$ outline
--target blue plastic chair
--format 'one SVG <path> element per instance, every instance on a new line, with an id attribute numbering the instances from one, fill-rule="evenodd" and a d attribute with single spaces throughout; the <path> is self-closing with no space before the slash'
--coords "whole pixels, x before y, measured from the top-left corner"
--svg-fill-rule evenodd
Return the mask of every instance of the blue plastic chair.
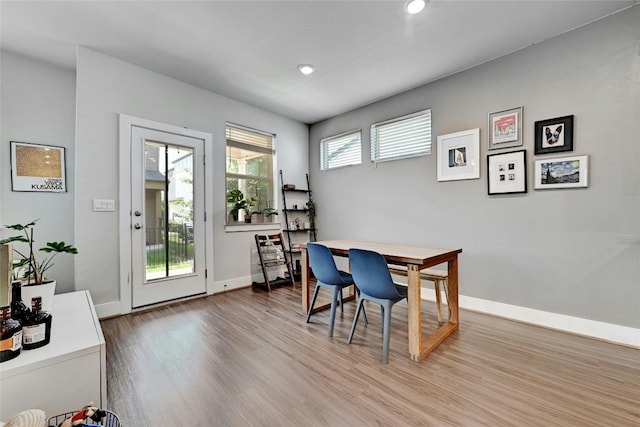
<path id="1" fill-rule="evenodd" d="M 349 257 L 353 278 L 360 292 L 357 309 L 347 343 L 352 342 L 360 312 L 364 307 L 364 301 L 368 300 L 380 305 L 383 319 L 383 350 L 382 363 L 388 363 L 389 353 L 390 327 L 392 306 L 407 297 L 407 288 L 394 283 L 388 268 L 386 260 L 381 254 L 372 251 L 357 249 L 349 249 Z"/>
<path id="2" fill-rule="evenodd" d="M 320 286 L 332 291 L 328 336 L 332 338 L 335 321 L 336 305 L 340 303 L 341 312 L 344 312 L 342 301 L 342 289 L 355 284 L 351 274 L 338 270 L 331 252 L 326 246 L 316 243 L 308 243 L 307 246 L 310 267 L 317 281 L 309 310 L 305 321 L 309 323 L 318 294 Z"/>

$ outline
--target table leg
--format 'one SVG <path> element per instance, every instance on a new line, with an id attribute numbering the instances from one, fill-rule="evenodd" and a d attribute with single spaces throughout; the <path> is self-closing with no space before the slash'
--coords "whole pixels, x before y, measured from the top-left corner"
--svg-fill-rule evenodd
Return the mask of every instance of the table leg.
<path id="1" fill-rule="evenodd" d="M 407 300 L 408 308 L 408 327 L 409 349 L 410 356 L 412 360 L 419 362 L 421 359 L 422 333 L 421 306 L 421 298 L 420 273 L 416 265 L 407 265 L 408 281 L 408 296 Z"/>
<path id="2" fill-rule="evenodd" d="M 302 298 L 302 305 L 303 313 L 305 314 L 308 312 L 310 305 L 309 278 L 310 274 L 309 270 L 308 253 L 306 248 L 302 248 L 301 257 L 301 276 Z"/>
<path id="3" fill-rule="evenodd" d="M 450 323 L 456 324 L 456 329 L 459 322 L 458 315 L 458 293 L 459 295 L 458 286 L 458 261 L 457 256 L 448 262 L 448 279 L 447 300 L 450 312 L 449 324 Z"/>

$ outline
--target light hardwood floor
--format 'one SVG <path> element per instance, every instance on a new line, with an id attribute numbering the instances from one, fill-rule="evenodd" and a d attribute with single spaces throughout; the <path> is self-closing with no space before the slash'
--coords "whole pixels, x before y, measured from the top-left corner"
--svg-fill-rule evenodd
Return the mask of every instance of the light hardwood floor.
<path id="1" fill-rule="evenodd" d="M 640 426 L 640 350 L 620 346 L 463 310 L 460 314 L 460 328 L 421 363 L 409 361 L 405 303 L 398 303 L 393 310 L 390 363 L 382 365 L 380 311 L 374 306 L 368 306 L 369 326 L 360 321 L 352 345 L 346 344 L 355 304 L 346 303 L 344 316 L 338 315 L 333 338 L 327 338 L 327 312 L 315 314 L 307 325 L 300 307 L 300 286 L 279 288 L 270 293 L 249 288 L 101 321 L 107 345 L 108 405 L 121 418 L 123 426 L 140 427 L 197 426 L 576 426 Z M 435 304 L 423 302 L 424 329 L 436 327 Z"/>

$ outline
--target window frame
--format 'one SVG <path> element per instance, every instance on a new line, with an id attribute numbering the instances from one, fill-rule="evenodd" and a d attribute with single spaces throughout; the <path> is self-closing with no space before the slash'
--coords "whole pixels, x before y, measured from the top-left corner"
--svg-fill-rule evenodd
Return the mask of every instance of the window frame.
<path id="1" fill-rule="evenodd" d="M 273 229 L 273 224 L 250 222 L 252 223 L 245 223 L 239 220 L 237 222 L 229 221 L 230 210 L 226 198 L 229 191 L 228 182 L 230 178 L 247 181 L 252 180 L 257 180 L 267 182 L 269 190 L 269 200 L 266 201 L 270 208 L 277 209 L 279 201 L 277 187 L 277 164 L 276 149 L 277 145 L 276 134 L 260 130 L 230 122 L 225 122 L 225 129 L 225 220 L 224 222 L 226 227 L 242 228 L 246 226 L 254 228 L 267 225 Z M 230 147 L 250 151 L 257 154 L 271 155 L 271 166 L 269 170 L 267 179 L 259 176 L 227 171 L 227 166 L 229 159 L 229 155 L 228 151 Z M 257 144 L 253 144 L 228 138 L 230 128 L 243 132 L 251 133 L 267 137 L 271 139 L 271 148 Z M 245 189 L 243 192 L 245 198 L 252 197 Z M 261 206 L 264 209 L 268 206 Z"/>
<path id="2" fill-rule="evenodd" d="M 431 108 L 427 108 L 416 112 L 375 123 L 371 125 L 370 136 L 370 148 L 371 162 L 376 163 L 397 160 L 430 155 L 432 154 L 433 139 L 432 136 L 432 115 Z M 426 125 L 428 126 L 425 147 L 417 146 L 413 151 L 399 152 L 395 152 L 390 155 L 381 156 L 380 153 L 379 129 L 392 125 L 412 120 L 423 116 L 427 121 Z M 408 148 L 404 143 L 393 143 L 400 148 Z"/>
<path id="3" fill-rule="evenodd" d="M 356 166 L 362 164 L 362 129 L 358 128 L 320 139 L 320 170 L 323 172 L 350 166 Z M 332 142 L 334 143 L 345 139 L 352 135 L 358 137 L 357 146 L 359 148 L 358 153 L 358 159 L 356 163 L 355 161 L 349 162 L 349 156 L 346 162 L 342 163 L 342 162 L 335 166 L 329 166 L 328 151 Z M 336 151 L 338 151 L 343 147 L 339 147 Z M 344 145 L 348 144 L 346 141 Z"/>

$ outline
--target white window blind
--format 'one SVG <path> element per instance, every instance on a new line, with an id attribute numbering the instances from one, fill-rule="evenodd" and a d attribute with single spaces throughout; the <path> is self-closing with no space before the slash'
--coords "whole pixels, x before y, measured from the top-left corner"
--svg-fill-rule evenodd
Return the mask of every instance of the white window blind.
<path id="1" fill-rule="evenodd" d="M 261 152 L 272 153 L 274 150 L 274 135 L 253 130 L 242 128 L 236 125 L 227 124 L 226 131 L 227 146 L 234 146 L 240 148 L 249 148 Z"/>
<path id="2" fill-rule="evenodd" d="M 418 112 L 371 125 L 371 158 L 372 162 L 378 162 L 431 154 L 431 109 Z"/>
<path id="3" fill-rule="evenodd" d="M 341 134 L 321 139 L 320 148 L 320 165 L 322 171 L 345 166 L 361 164 L 361 129 L 347 132 Z"/>

